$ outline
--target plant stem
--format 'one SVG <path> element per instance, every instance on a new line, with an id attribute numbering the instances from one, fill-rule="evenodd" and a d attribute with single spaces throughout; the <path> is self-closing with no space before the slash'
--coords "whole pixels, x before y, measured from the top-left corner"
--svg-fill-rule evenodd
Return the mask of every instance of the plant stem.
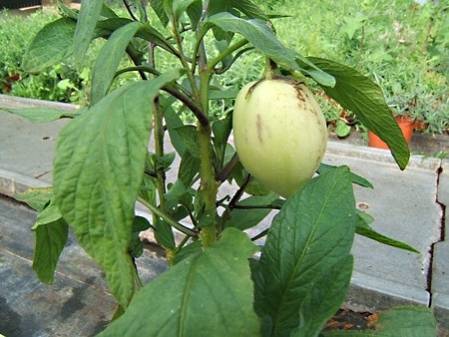
<path id="1" fill-rule="evenodd" d="M 267 235 L 269 231 L 269 229 L 265 229 L 265 230 L 258 234 L 252 238 L 251 237 L 251 241 L 255 241 Z"/>
<path id="2" fill-rule="evenodd" d="M 160 111 L 159 97 L 156 97 L 152 104 L 153 108 L 154 124 L 154 136 L 156 160 L 156 169 L 155 167 L 158 194 L 159 198 L 160 208 L 165 212 L 165 195 L 166 191 L 165 180 L 166 179 L 164 169 L 160 169 L 158 165 L 159 159 L 163 157 L 164 153 L 164 139 L 163 118 L 163 114 L 161 110 Z M 151 43 L 149 45 L 149 65 L 152 69 L 156 69 L 155 58 L 155 45 Z"/>
<path id="3" fill-rule="evenodd" d="M 281 208 L 281 206 L 277 205 L 262 205 L 258 206 L 254 205 L 236 205 L 232 208 L 237 209 L 275 209 L 280 210 Z"/>
<path id="4" fill-rule="evenodd" d="M 131 18 L 135 21 L 139 21 L 135 15 L 134 14 L 132 10 L 130 5 L 128 4 L 127 0 L 123 0 L 123 2 Z"/>
<path id="5" fill-rule="evenodd" d="M 237 192 L 236 192 L 227 206 L 225 211 L 221 217 L 220 220 L 220 229 L 224 229 L 224 223 L 229 219 L 232 209 L 234 209 L 237 203 L 243 195 L 245 190 L 249 183 L 251 179 L 251 175 L 248 174 L 244 181 Z"/>
<path id="6" fill-rule="evenodd" d="M 200 191 L 204 205 L 204 214 L 205 218 L 202 219 L 202 228 L 200 236 L 204 246 L 208 246 L 216 240 L 217 231 L 216 224 L 216 197 L 218 189 L 218 185 L 215 179 L 215 175 L 211 153 L 211 129 L 209 124 L 205 125 L 198 124 L 198 136 L 201 162 L 200 167 L 200 175 L 201 179 L 200 186 Z M 210 75 L 207 70 L 201 69 L 200 76 L 200 86 L 201 104 L 204 112 L 208 112 L 208 94 Z"/>
<path id="7" fill-rule="evenodd" d="M 238 163 L 239 161 L 238 155 L 236 154 L 234 154 L 234 155 L 231 159 L 226 165 L 223 169 L 217 176 L 216 180 L 222 183 L 227 179 L 232 171 Z"/>
<path id="8" fill-rule="evenodd" d="M 183 67 L 186 71 L 189 82 L 191 86 L 192 93 L 195 99 L 199 100 L 200 98 L 198 91 L 197 86 L 195 82 L 194 75 L 190 72 L 190 68 L 186 59 L 181 38 L 178 27 L 178 23 L 175 17 L 172 17 L 172 28 L 173 32 L 180 56 L 179 58 Z M 196 60 L 191 61 L 196 63 Z"/>
<path id="9" fill-rule="evenodd" d="M 248 44 L 248 42 L 245 38 L 241 40 L 232 45 L 210 61 L 208 67 L 210 71 L 213 71 L 216 65 L 222 61 L 225 58 L 230 55 L 237 50 Z"/>
<path id="10" fill-rule="evenodd" d="M 207 116 L 203 112 L 200 107 L 193 102 L 189 97 L 184 94 L 173 85 L 167 85 L 161 89 L 179 100 L 187 106 L 193 113 L 197 118 L 201 124 L 207 125 L 209 122 Z M 120 70 L 116 73 L 115 77 L 127 72 L 134 71 L 138 71 L 142 79 L 147 79 L 145 72 L 157 75 L 161 74 L 155 69 L 145 65 L 137 65 L 133 67 L 128 67 Z M 133 63 L 138 64 L 134 59 L 133 58 Z"/>
<path id="11" fill-rule="evenodd" d="M 138 200 L 154 214 L 166 221 L 166 222 L 174 228 L 183 233 L 186 235 L 193 237 L 197 236 L 198 233 L 196 231 L 189 228 L 179 223 L 174 220 L 167 214 L 166 214 L 158 208 L 149 203 L 145 200 L 141 198 Z"/>

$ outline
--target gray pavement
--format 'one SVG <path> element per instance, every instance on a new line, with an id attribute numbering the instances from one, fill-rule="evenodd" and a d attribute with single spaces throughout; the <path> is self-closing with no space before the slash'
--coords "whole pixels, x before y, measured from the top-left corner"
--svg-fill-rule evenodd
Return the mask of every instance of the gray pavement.
<path id="1" fill-rule="evenodd" d="M 409 167 L 403 173 L 398 169 L 388 151 L 372 149 L 333 142 L 330 142 L 325 160 L 329 164 L 346 164 L 355 172 L 369 179 L 375 186 L 374 190 L 356 188 L 356 196 L 359 207 L 375 217 L 373 225 L 375 229 L 392 237 L 409 243 L 420 251 L 419 255 L 384 246 L 359 236 L 354 244 L 355 268 L 351 289 L 346 302 L 349 309 L 368 310 L 382 309 L 398 304 L 410 303 L 424 305 L 433 305 L 442 323 L 449 327 L 449 274 L 449 246 L 444 242 L 438 243 L 442 238 L 442 223 L 443 209 L 439 203 L 449 203 L 449 166 L 447 162 L 443 165 L 445 169 L 438 179 L 441 160 L 419 156 L 414 156 Z M 51 166 L 56 135 L 65 122 L 33 125 L 19 118 L 0 113 L 0 193 L 11 197 L 15 191 L 24 190 L 28 186 L 37 186 L 51 183 Z M 158 271 L 164 269 L 160 263 L 156 269 L 151 265 L 146 269 L 150 279 Z M 234 188 L 228 185 L 222 193 L 228 193 Z M 70 258 L 65 265 L 68 269 L 72 262 Z M 265 221 L 260 227 L 267 227 L 269 222 Z M 83 274 L 76 271 L 72 270 L 75 275 Z M 4 247 L 5 243 L 1 240 L 0 247 Z M 83 253 L 73 251 L 74 255 Z M 150 263 L 151 257 L 144 263 Z"/>

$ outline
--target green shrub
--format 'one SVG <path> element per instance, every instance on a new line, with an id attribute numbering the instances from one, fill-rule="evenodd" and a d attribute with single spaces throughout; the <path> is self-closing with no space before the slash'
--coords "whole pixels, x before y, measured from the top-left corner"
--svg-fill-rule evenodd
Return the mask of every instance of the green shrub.
<path id="1" fill-rule="evenodd" d="M 422 6 L 408 0 L 388 1 L 367 0 L 356 2 L 352 0 L 341 0 L 336 3 L 331 0 L 323 0 L 315 2 L 297 0 L 259 1 L 260 5 L 277 14 L 290 14 L 292 18 L 276 19 L 277 32 L 281 40 L 307 55 L 330 58 L 352 66 L 373 79 L 381 86 L 390 105 L 396 114 L 407 114 L 428 124 L 428 132 L 447 133 L 449 126 L 449 20 L 443 20 L 448 15 L 449 1 L 440 1 L 438 6 L 431 2 Z M 87 101 L 90 84 L 88 71 L 78 74 L 69 62 L 44 73 L 33 75 L 22 72 L 20 65 L 26 46 L 39 29 L 54 18 L 54 14 L 38 12 L 26 17 L 19 17 L 4 12 L 0 14 L 0 91 L 19 96 L 82 103 Z M 260 78 L 262 69 L 255 53 L 250 52 L 235 63 L 226 75 L 218 78 L 214 84 L 222 90 Z M 352 116 L 323 97 L 319 97 L 328 121 L 335 125 L 339 120 L 354 123 Z M 233 102 L 220 100 L 213 104 L 212 110 L 215 115 L 222 117 Z M 163 53 L 158 53 L 157 61 L 162 69 L 169 69 L 177 61 Z M 120 77 L 115 85 L 137 78 L 137 73 Z M 154 13 L 150 13 L 157 30 L 164 31 Z M 193 41 L 193 34 L 185 33 L 185 39 Z M 89 58 L 94 59 L 95 51 L 91 52 Z M 21 81 L 13 81 L 19 74 Z M 123 66 L 130 64 L 123 60 Z M 188 42 L 187 47 L 193 48 Z M 187 112 L 185 118 L 190 118 Z"/>
<path id="2" fill-rule="evenodd" d="M 9 94 L 24 97 L 57 101 L 82 103 L 86 99 L 85 90 L 88 84 L 89 74 L 87 68 L 79 74 L 70 63 L 58 65 L 50 70 L 37 74 L 27 74 L 21 69 L 22 58 L 29 44 L 37 32 L 46 24 L 55 19 L 56 13 L 38 11 L 30 15 L 24 16 L 19 16 L 3 10 L 0 14 L 0 93 Z"/>

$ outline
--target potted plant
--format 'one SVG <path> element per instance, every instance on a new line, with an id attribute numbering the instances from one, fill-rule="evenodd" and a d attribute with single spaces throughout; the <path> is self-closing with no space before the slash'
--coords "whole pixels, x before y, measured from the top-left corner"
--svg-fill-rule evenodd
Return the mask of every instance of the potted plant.
<path id="1" fill-rule="evenodd" d="M 345 108 L 354 112 L 366 125 L 387 141 L 400 169 L 405 169 L 409 159 L 409 151 L 378 86 L 350 67 L 323 58 L 305 57 L 283 45 L 276 37 L 270 17 L 251 1 L 166 0 L 149 2 L 163 26 L 168 27 L 162 34 L 148 18 L 146 1 L 134 1 L 136 10 L 124 1 L 130 18 L 121 18 L 100 0 L 83 1 L 79 12 L 60 5 L 62 17 L 46 26 L 37 34 L 24 58 L 24 67 L 37 72 L 72 56 L 81 68 L 84 53 L 95 38 L 107 39 L 93 68 L 91 104 L 72 114 L 51 110 L 18 109 L 11 112 L 39 121 L 68 117 L 74 119 L 60 132 L 54 164 L 54 187 L 32 190 L 18 197 L 38 209 L 35 255 L 33 267 L 41 281 L 51 283 L 70 228 L 84 250 L 102 267 L 109 288 L 117 301 L 117 310 L 111 317 L 112 323 L 97 336 L 137 337 L 156 336 L 235 337 L 288 336 L 297 337 L 342 336 L 321 330 L 344 300 L 353 269 L 352 242 L 356 233 L 411 251 L 412 247 L 378 235 L 369 225 L 369 216 L 357 210 L 352 184 L 371 187 L 367 180 L 352 173 L 349 168 L 320 165 L 327 139 L 325 123 L 319 107 L 305 84 L 305 79 L 315 81 L 326 93 Z M 219 120 L 209 113 L 213 89 L 210 81 L 231 67 L 242 54 L 254 50 L 266 57 L 266 72 L 259 80 L 240 89 L 234 110 Z M 387 313 L 379 322 L 379 334 L 398 334 L 416 324 L 416 333 L 423 337 L 435 337 L 435 321 L 430 310 L 410 307 Z M 165 252 L 169 269 L 150 283 L 143 285 L 134 261 L 142 255 L 142 244 L 137 238 L 138 232 L 146 228 L 153 230 L 157 243 Z M 251 238 L 243 231 L 257 225 L 271 210 L 280 210 L 271 228 Z M 125 72 L 138 72 L 142 79 L 110 91 L 113 80 Z M 176 155 L 181 159 L 177 182 L 168 185 L 165 177 Z M 134 208 L 138 200 L 154 216 L 150 222 L 135 215 Z M 158 59 L 169 56 L 176 59 L 178 69 L 161 69 Z M 218 199 L 218 192 L 228 180 L 238 186 L 232 194 Z M 178 112 L 188 108 L 197 121 L 194 125 L 183 121 Z M 177 153 L 165 153 L 164 141 L 168 136 Z M 118 70 L 121 59 L 127 56 L 134 64 Z M 252 241 L 266 236 L 265 244 L 260 250 Z M 154 138 L 154 150 L 148 151 L 149 134 Z M 187 48 L 187 39 L 193 40 L 193 48 Z M 236 150 L 230 138 L 233 128 Z M 183 238 L 175 241 L 175 231 Z"/>
<path id="2" fill-rule="evenodd" d="M 412 98 L 407 97 L 401 100 L 400 98 L 396 98 L 394 103 L 390 107 L 396 112 L 395 117 L 396 122 L 400 128 L 403 136 L 408 145 L 410 144 L 415 130 L 424 128 L 424 122 L 417 117 L 416 118 L 417 113 L 416 112 L 418 105 L 418 96 L 416 93 Z M 384 149 L 389 149 L 388 145 L 383 141 L 374 133 L 372 131 L 368 131 L 368 145 L 372 147 Z"/>

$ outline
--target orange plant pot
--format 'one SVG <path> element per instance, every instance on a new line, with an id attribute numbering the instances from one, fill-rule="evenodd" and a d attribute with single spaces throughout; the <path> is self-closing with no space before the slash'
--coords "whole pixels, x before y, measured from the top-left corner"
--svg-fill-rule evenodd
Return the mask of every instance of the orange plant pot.
<path id="1" fill-rule="evenodd" d="M 398 116 L 396 120 L 402 132 L 407 143 L 410 143 L 413 135 L 415 124 L 414 120 L 413 120 L 408 117 Z M 368 133 L 368 146 L 372 147 L 384 149 L 389 149 L 388 145 L 381 140 L 380 138 L 370 131 Z"/>

